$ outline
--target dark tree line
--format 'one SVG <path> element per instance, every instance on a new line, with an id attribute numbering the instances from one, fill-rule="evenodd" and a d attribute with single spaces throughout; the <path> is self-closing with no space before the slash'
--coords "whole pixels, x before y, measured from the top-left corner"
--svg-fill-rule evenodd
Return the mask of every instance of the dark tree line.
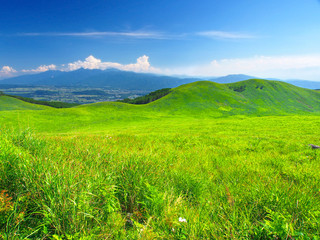
<path id="1" fill-rule="evenodd" d="M 119 102 L 121 102 L 133 104 L 146 104 L 152 102 L 165 96 L 171 92 L 171 88 L 162 88 L 164 89 L 157 90 L 148 94 L 144 96 L 139 97 L 132 99 L 127 98 L 122 100 L 119 100 Z"/>
<path id="2" fill-rule="evenodd" d="M 30 98 L 19 96 L 4 94 L 4 93 L 0 91 L 0 96 L 6 96 L 11 97 L 27 102 L 35 104 L 43 105 L 52 107 L 57 108 L 68 108 L 73 107 L 78 105 L 80 104 L 74 103 L 70 103 L 54 101 L 45 101 L 37 100 Z"/>

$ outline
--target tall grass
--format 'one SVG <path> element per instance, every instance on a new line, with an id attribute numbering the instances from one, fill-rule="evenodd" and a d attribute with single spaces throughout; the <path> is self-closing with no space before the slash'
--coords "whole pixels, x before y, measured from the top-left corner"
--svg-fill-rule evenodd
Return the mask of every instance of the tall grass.
<path id="1" fill-rule="evenodd" d="M 268 117 L 258 118 L 227 119 L 186 122 L 171 120 L 160 126 L 146 125 L 130 129 L 122 128 L 105 130 L 96 135 L 72 134 L 61 136 L 40 135 L 29 130 L 21 131 L 0 131 L 0 236 L 5 239 L 41 238 L 46 239 L 275 239 L 317 239 L 320 234 L 320 201 L 319 152 L 308 147 L 309 143 L 319 143 L 319 120 L 315 117 Z M 172 129 L 163 133 L 163 128 Z"/>

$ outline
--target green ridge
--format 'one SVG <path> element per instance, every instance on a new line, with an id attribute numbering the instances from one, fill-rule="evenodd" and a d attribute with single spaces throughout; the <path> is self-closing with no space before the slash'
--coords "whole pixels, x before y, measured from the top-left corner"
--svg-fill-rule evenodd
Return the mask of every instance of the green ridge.
<path id="1" fill-rule="evenodd" d="M 228 84 L 220 84 L 208 81 L 201 81 L 183 85 L 172 89 L 169 94 L 140 108 L 121 103 L 107 102 L 84 105 L 76 107 L 74 109 L 86 109 L 90 111 L 90 108 L 97 110 L 97 108 L 108 108 L 108 111 L 123 111 L 130 112 L 132 109 L 142 111 L 153 111 L 174 114 L 196 114 L 212 116 L 237 115 L 278 115 L 316 112 L 320 112 L 320 93 L 314 90 L 300 88 L 287 83 L 275 81 L 256 79 L 249 80 Z M 44 109 L 35 105 L 22 103 L 20 100 L 17 104 L 12 98 L 3 98 L 0 109 L 4 110 L 25 109 Z"/>
<path id="2" fill-rule="evenodd" d="M 235 83 L 228 84 L 229 88 L 234 90 L 240 88 L 245 90 L 238 92 L 249 100 L 249 107 L 263 113 L 264 112 L 268 114 L 296 113 L 311 112 L 320 112 L 320 96 L 319 92 L 294 86 L 290 84 L 284 82 L 274 81 L 269 81 L 258 79 L 250 79 L 252 80 L 243 81 Z"/>
<path id="3" fill-rule="evenodd" d="M 60 132 L 77 131 L 81 129 L 89 132 L 94 131 L 98 131 L 115 126 L 124 126 L 129 128 L 131 125 L 144 124 L 154 124 L 153 121 L 160 122 L 165 119 L 174 118 L 201 118 L 237 116 L 256 116 L 307 115 L 320 114 L 320 93 L 316 91 L 301 88 L 282 82 L 254 79 L 250 80 L 229 84 L 222 84 L 206 81 L 201 81 L 183 85 L 173 89 L 170 93 L 162 98 L 148 104 L 139 105 L 135 105 L 117 102 L 104 102 L 77 106 L 72 108 L 64 109 L 59 109 L 49 108 L 42 106 L 30 104 L 11 98 L 3 98 L 0 109 L 5 110 L 11 110 L 18 109 L 22 110 L 39 109 L 47 109 L 44 111 L 27 111 L 25 112 L 7 111 L 0 117 L 6 124 L 19 119 L 21 126 L 26 125 L 44 132 Z"/>
<path id="4" fill-rule="evenodd" d="M 13 110 L 43 110 L 48 109 L 50 108 L 46 106 L 29 103 L 26 102 L 12 97 L 4 96 L 0 96 L 0 111 Z"/>
<path id="5" fill-rule="evenodd" d="M 255 79 L 248 80 L 229 84 L 220 84 L 207 81 L 196 82 L 189 84 L 183 85 L 172 90 L 172 92 L 163 98 L 148 105 L 155 109 L 166 111 L 173 113 L 203 114 L 207 114 L 216 116 L 233 115 L 279 115 L 316 112 L 320 112 L 320 96 L 319 92 L 312 90 L 300 88 L 283 82 Z"/>

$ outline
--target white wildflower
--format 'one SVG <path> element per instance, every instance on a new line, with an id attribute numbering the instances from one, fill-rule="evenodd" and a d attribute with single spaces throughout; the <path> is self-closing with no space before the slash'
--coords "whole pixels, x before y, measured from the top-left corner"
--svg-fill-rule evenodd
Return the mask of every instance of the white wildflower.
<path id="1" fill-rule="evenodd" d="M 187 222 L 187 220 L 185 218 L 179 217 L 179 222 Z"/>

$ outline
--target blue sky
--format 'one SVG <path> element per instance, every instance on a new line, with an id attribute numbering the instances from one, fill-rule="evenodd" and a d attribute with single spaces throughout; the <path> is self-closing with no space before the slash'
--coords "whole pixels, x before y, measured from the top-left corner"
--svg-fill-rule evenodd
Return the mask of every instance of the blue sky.
<path id="1" fill-rule="evenodd" d="M 110 67 L 139 72 L 151 72 L 170 75 L 213 76 L 242 73 L 260 77 L 269 77 L 287 79 L 299 79 L 320 80 L 320 2 L 316 0 L 200 0 L 163 0 L 159 1 L 151 0 L 72 0 L 38 1 L 11 0 L 2 1 L 0 11 L 0 79 L 26 73 L 35 73 L 52 69 L 68 71 L 82 67 L 104 69 Z"/>

